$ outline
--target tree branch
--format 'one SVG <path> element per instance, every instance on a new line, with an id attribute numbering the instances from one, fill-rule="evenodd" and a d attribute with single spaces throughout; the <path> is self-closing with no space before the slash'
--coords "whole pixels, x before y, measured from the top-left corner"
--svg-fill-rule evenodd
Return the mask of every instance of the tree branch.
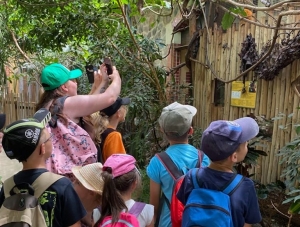
<path id="1" fill-rule="evenodd" d="M 29 63 L 33 64 L 31 60 L 21 48 L 19 45 L 14 33 L 13 32 L 12 30 L 9 30 L 11 34 L 15 44 L 17 48 L 24 57 Z M 36 82 L 42 87 L 42 86 L 38 79 L 34 76 L 35 77 L 33 77 Z"/>
<path id="2" fill-rule="evenodd" d="M 288 0 L 277 3 L 269 7 L 259 7 L 246 4 L 242 4 L 231 0 L 225 0 L 222 2 L 227 3 L 232 4 L 232 5 L 248 9 L 250 9 L 258 11 L 270 11 L 275 9 L 287 3 L 299 3 L 299 1 L 292 0 Z"/>
<path id="3" fill-rule="evenodd" d="M 32 63 L 31 59 L 29 58 L 21 48 L 18 43 L 17 39 L 16 39 L 15 35 L 12 30 L 9 30 L 11 34 L 15 44 L 17 48 L 24 57 L 28 62 Z"/>
<path id="4" fill-rule="evenodd" d="M 260 23 L 253 21 L 239 15 L 232 12 L 223 6 L 219 5 L 220 8 L 224 10 L 224 11 L 229 13 L 237 18 L 241 20 L 257 26 L 262 27 L 269 29 L 286 30 L 299 30 L 300 28 L 300 27 L 293 27 L 295 28 L 288 27 L 284 27 L 270 26 L 264 25 Z M 296 22 L 295 24 L 297 24 Z"/>
<path id="5" fill-rule="evenodd" d="M 136 41 L 133 35 L 129 24 L 127 19 L 122 5 L 120 1 L 121 0 L 117 0 L 119 7 L 121 10 L 123 16 L 124 22 L 125 20 L 126 27 L 127 27 L 131 37 L 136 47 L 139 52 L 141 51 L 139 46 Z"/>
<path id="6" fill-rule="evenodd" d="M 202 2 L 203 1 L 199 0 L 201 11 L 202 9 L 202 13 L 204 18 L 205 26 L 207 30 L 208 39 L 208 43 L 210 43 L 211 37 L 210 39 L 209 32 L 208 28 L 209 30 L 206 16 L 204 9 L 204 7 L 202 7 Z"/>
<path id="7" fill-rule="evenodd" d="M 173 12 L 173 1 L 171 0 L 171 9 L 170 13 L 166 14 L 162 14 L 163 7 L 162 6 L 159 13 L 154 11 L 154 10 L 151 9 L 152 6 L 147 4 L 145 0 L 144 2 L 147 6 L 143 8 L 146 9 L 147 9 L 153 13 L 159 16 L 171 16 Z"/>
<path id="8" fill-rule="evenodd" d="M 277 212 L 286 217 L 290 219 L 290 216 L 287 215 L 281 212 L 274 204 L 272 200 L 271 199 L 271 203 L 273 207 L 274 207 Z"/>
<path id="9" fill-rule="evenodd" d="M 172 33 L 172 37 L 170 42 L 170 46 L 168 50 L 168 53 L 163 57 L 161 58 L 164 59 L 168 56 L 169 56 L 172 45 L 173 40 L 174 36 L 174 33 Z"/>
<path id="10" fill-rule="evenodd" d="M 108 40 L 114 48 L 120 55 L 131 67 L 135 68 L 135 66 L 129 61 L 127 59 L 117 47 L 109 38 Z M 155 82 L 151 76 L 145 71 L 142 71 L 143 74 L 151 80 L 154 85 L 155 83 Z"/>
<path id="11" fill-rule="evenodd" d="M 178 65 L 173 68 L 172 67 L 168 73 L 171 74 L 177 72 L 178 70 L 186 65 L 185 61 L 184 63 L 182 63 Z"/>

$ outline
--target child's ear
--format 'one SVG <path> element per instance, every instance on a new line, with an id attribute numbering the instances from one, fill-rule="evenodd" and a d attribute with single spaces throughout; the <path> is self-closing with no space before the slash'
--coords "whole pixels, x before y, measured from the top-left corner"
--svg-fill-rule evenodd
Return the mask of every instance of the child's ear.
<path id="1" fill-rule="evenodd" d="M 122 117 L 121 116 L 120 113 L 121 115 L 121 108 L 119 108 L 116 113 L 117 113 L 118 118 Z"/>
<path id="2" fill-rule="evenodd" d="M 46 151 L 45 148 L 45 143 L 42 143 L 40 146 L 40 155 L 44 155 Z"/>
<path id="3" fill-rule="evenodd" d="M 192 135 L 194 132 L 194 130 L 192 126 L 191 126 L 189 130 L 188 135 Z"/>
<path id="4" fill-rule="evenodd" d="M 233 154 L 229 156 L 230 160 L 235 163 L 238 162 L 238 157 L 237 152 L 234 152 Z"/>

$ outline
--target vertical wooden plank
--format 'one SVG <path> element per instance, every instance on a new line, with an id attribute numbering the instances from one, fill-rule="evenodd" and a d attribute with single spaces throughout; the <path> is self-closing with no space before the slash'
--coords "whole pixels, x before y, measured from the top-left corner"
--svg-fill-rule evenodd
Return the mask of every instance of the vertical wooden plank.
<path id="1" fill-rule="evenodd" d="M 201 119 L 202 125 L 205 124 L 205 118 L 206 120 L 205 111 L 206 106 L 205 99 L 205 93 L 206 93 L 208 88 L 206 87 L 205 86 L 205 81 L 206 77 L 203 65 L 202 64 L 198 64 L 199 74 L 199 81 L 204 92 L 201 92 L 201 96 L 200 101 L 201 99 L 201 104 L 202 108 L 200 108 L 201 112 Z M 204 28 L 201 32 L 201 41 L 202 39 L 200 53 L 204 53 L 200 55 L 198 60 L 202 63 L 204 63 L 205 47 L 206 44 L 205 35 L 206 32 Z M 205 108 L 202 107 L 205 106 Z"/>
<path id="2" fill-rule="evenodd" d="M 228 31 L 225 33 L 223 33 L 223 36 L 221 44 L 219 48 L 220 48 L 222 59 L 220 67 L 220 72 L 226 82 L 227 81 L 231 78 L 231 76 L 227 74 L 228 67 L 228 63 L 226 54 L 225 53 L 227 49 L 228 48 L 224 48 L 223 49 L 224 45 L 228 45 L 227 39 L 228 35 Z M 230 97 L 231 97 L 230 93 L 231 87 L 231 83 L 226 83 L 225 86 L 224 108 L 224 114 L 222 119 L 229 119 L 231 105 L 230 107 Z"/>
<path id="3" fill-rule="evenodd" d="M 230 79 L 235 77 L 239 75 L 240 73 L 239 66 L 241 61 L 239 56 L 238 55 L 241 51 L 241 43 L 239 39 L 240 34 L 235 29 L 232 35 L 232 45 L 233 47 L 231 52 L 229 58 L 231 62 L 230 67 L 230 72 L 229 77 Z M 232 111 L 232 116 L 229 118 L 232 120 L 237 119 L 239 116 L 239 108 L 237 107 L 232 107 L 231 105 Z M 229 94 L 231 99 L 231 91 Z M 235 26 L 237 26 L 236 23 Z M 231 103 L 231 100 L 230 101 Z"/>
<path id="4" fill-rule="evenodd" d="M 289 112 L 294 113 L 293 117 L 292 118 L 292 125 L 294 125 L 298 123 L 299 119 L 296 113 L 300 111 L 297 111 L 298 103 L 298 97 L 295 92 L 292 86 L 291 88 L 291 95 L 289 101 L 291 104 L 289 108 Z M 298 71 L 297 67 L 300 63 L 298 59 L 297 61 L 293 62 L 291 71 L 291 82 L 295 81 L 297 77 L 297 73 Z M 292 128 L 291 132 L 290 139 L 293 139 L 296 135 L 295 129 L 294 131 Z"/>

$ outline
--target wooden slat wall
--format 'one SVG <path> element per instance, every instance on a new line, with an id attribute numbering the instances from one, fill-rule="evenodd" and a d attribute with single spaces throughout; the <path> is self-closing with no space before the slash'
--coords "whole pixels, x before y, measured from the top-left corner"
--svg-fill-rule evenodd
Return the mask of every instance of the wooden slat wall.
<path id="1" fill-rule="evenodd" d="M 250 32 L 255 39 L 257 46 L 257 50 L 260 51 L 265 43 L 272 38 L 274 31 L 268 29 L 257 27 L 248 23 L 242 22 L 234 25 L 225 32 L 220 28 L 215 25 L 214 27 L 209 29 L 209 35 L 206 29 L 200 30 L 200 44 L 197 60 L 203 64 L 195 62 L 193 64 L 195 71 L 193 78 L 194 88 L 194 106 L 199 110 L 194 119 L 194 125 L 203 129 L 207 127 L 211 121 L 220 119 L 233 120 L 247 115 L 253 113 L 258 116 L 264 115 L 266 119 L 270 119 L 281 113 L 286 115 L 283 119 L 274 121 L 273 136 L 271 141 L 262 141 L 263 147 L 258 147 L 268 153 L 268 157 L 260 157 L 258 164 L 254 169 L 255 177 L 263 183 L 268 183 L 273 182 L 279 179 L 282 167 L 279 163 L 279 159 L 277 155 L 279 149 L 294 137 L 295 133 L 291 125 L 300 122 L 300 113 L 297 109 L 299 106 L 299 98 L 294 91 L 291 84 L 299 75 L 300 60 L 296 61 L 282 70 L 280 74 L 272 81 L 266 81 L 258 78 L 257 87 L 256 109 L 234 107 L 230 105 L 231 93 L 231 83 L 225 84 L 225 102 L 224 106 L 215 106 L 213 102 L 214 92 L 214 75 L 210 69 L 204 65 L 208 64 L 206 54 L 208 58 L 211 66 L 217 77 L 227 81 L 235 78 L 240 72 L 240 59 L 238 54 L 241 50 L 241 44 Z M 284 23 L 292 23 L 296 21 L 300 22 L 300 16 L 288 16 Z M 253 80 L 253 71 L 246 76 L 246 80 Z M 290 124 L 287 130 L 281 130 L 278 126 Z M 210 43 L 206 43 L 208 35 L 210 39 Z M 290 113 L 294 113 L 293 117 L 287 117 Z M 260 20 L 265 21 L 269 19 L 266 17 Z M 284 37 L 282 34 L 277 42 Z M 227 42 L 227 48 L 223 47 Z"/>
<path id="2" fill-rule="evenodd" d="M 0 99 L 0 111 L 6 114 L 6 125 L 7 125 L 17 120 L 25 118 L 32 117 L 35 112 L 35 106 L 38 100 L 38 96 L 36 96 L 33 100 L 29 98 L 26 92 L 16 94 L 12 92 L 7 88 L 5 88 L 1 94 Z"/>

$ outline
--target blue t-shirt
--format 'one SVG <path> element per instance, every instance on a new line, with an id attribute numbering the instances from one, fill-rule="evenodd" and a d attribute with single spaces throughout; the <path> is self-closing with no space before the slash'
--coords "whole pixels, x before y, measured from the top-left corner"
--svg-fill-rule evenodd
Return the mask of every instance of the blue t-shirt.
<path id="1" fill-rule="evenodd" d="M 233 223 L 235 227 L 243 227 L 245 223 L 252 224 L 258 223 L 262 220 L 261 216 L 257 196 L 255 190 L 254 184 L 252 180 L 248 178 L 244 178 L 244 179 L 234 192 L 230 197 L 232 217 Z M 198 172 L 197 178 L 201 180 L 202 186 L 200 187 L 216 190 L 221 190 L 229 181 L 233 177 L 234 173 L 224 172 L 214 170 L 210 168 L 204 168 Z M 191 175 L 191 170 L 186 175 L 179 190 L 177 194 L 177 198 L 185 205 L 187 201 L 188 197 L 190 193 L 194 188 Z"/>
<path id="2" fill-rule="evenodd" d="M 87 214 L 76 192 L 73 188 L 72 182 L 67 178 L 65 177 L 60 179 L 54 183 L 40 196 L 39 201 L 42 209 L 45 216 L 46 223 L 48 227 L 61 227 L 70 226 L 81 220 Z M 14 180 L 16 184 L 24 182 L 31 184 L 36 180 L 39 175 L 47 171 L 46 169 L 30 169 L 28 170 L 24 170 L 19 172 L 14 176 Z M 3 186 L 0 193 L 0 207 L 1 207 L 5 198 L 3 188 Z"/>
<path id="3" fill-rule="evenodd" d="M 176 144 L 168 147 L 166 151 L 165 151 L 169 156 L 177 167 L 185 174 L 191 169 L 195 167 L 198 161 L 198 150 L 194 146 L 187 144 Z M 147 169 L 147 174 L 151 180 L 161 185 L 161 188 L 168 200 L 171 201 L 172 191 L 174 185 L 174 181 L 158 158 L 155 156 L 151 159 Z M 162 209 L 160 217 L 159 226 L 163 227 L 167 227 L 171 226 L 170 211 L 166 203 L 164 203 Z M 203 160 L 201 164 L 203 166 L 208 166 L 210 162 L 209 158 L 204 154 Z"/>

